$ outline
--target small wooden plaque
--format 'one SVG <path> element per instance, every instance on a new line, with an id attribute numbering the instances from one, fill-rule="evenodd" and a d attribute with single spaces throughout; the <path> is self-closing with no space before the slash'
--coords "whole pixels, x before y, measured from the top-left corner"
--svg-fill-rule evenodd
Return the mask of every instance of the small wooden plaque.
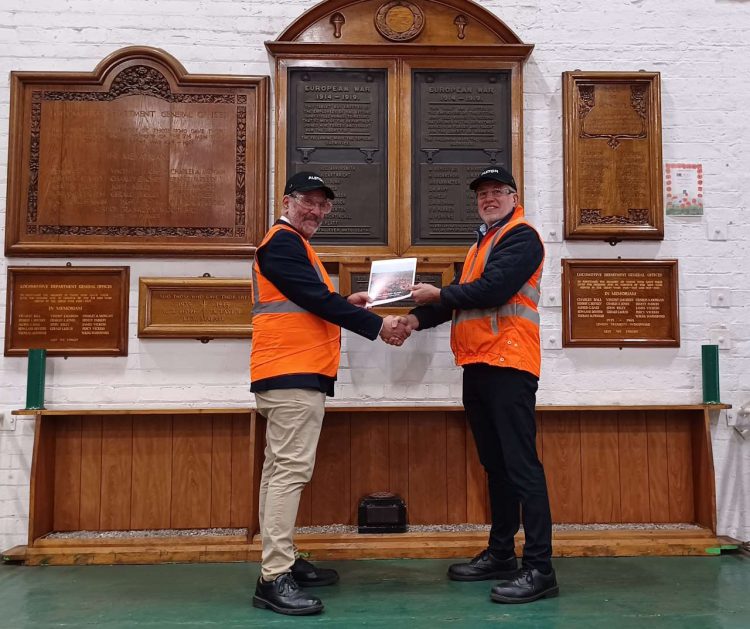
<path id="1" fill-rule="evenodd" d="M 250 279 L 216 278 L 139 278 L 139 315 L 138 338 L 195 338 L 199 339 L 224 338 L 250 338 L 252 334 L 252 283 Z"/>
<path id="2" fill-rule="evenodd" d="M 129 267 L 8 267 L 5 342 L 5 356 L 25 356 L 28 349 L 47 349 L 47 356 L 125 356 L 128 352 Z"/>
<path id="3" fill-rule="evenodd" d="M 367 290 L 371 265 L 367 263 L 340 263 L 339 268 L 339 276 L 340 294 L 346 295 Z M 451 283 L 454 277 L 454 264 L 450 262 L 440 263 L 428 263 L 418 262 L 415 283 L 426 283 L 440 288 Z M 374 307 L 373 311 L 381 315 L 396 314 L 404 315 L 413 308 L 417 307 L 416 303 L 410 298 Z"/>
<path id="4" fill-rule="evenodd" d="M 650 72 L 575 72 L 563 72 L 565 236 L 572 239 L 663 239 L 663 212 L 660 88 L 660 74 Z"/>
<path id="5" fill-rule="evenodd" d="M 678 279 L 677 260 L 577 260 L 563 259 L 562 264 L 563 304 L 563 347 L 680 347 L 678 296 Z"/>
<path id="6" fill-rule="evenodd" d="M 91 255 L 252 255 L 265 230 L 267 213 L 266 177 L 267 77 L 191 75 L 168 53 L 148 46 L 121 49 L 103 60 L 93 72 L 13 72 L 11 76 L 11 102 L 6 255 L 86 254 Z"/>

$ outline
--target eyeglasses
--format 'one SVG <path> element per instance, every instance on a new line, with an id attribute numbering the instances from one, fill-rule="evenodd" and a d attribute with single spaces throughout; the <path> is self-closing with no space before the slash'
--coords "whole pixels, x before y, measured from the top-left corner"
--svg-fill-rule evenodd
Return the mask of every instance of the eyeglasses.
<path id="1" fill-rule="evenodd" d="M 331 201 L 327 199 L 323 201 L 315 201 L 298 194 L 294 193 L 289 195 L 296 200 L 304 209 L 308 211 L 319 210 L 323 215 L 327 215 L 332 209 L 332 205 Z"/>
<path id="2" fill-rule="evenodd" d="M 483 199 L 491 197 L 510 196 L 508 195 L 516 194 L 516 191 L 508 188 L 491 188 L 493 189 L 483 190 L 477 193 L 477 199 Z"/>

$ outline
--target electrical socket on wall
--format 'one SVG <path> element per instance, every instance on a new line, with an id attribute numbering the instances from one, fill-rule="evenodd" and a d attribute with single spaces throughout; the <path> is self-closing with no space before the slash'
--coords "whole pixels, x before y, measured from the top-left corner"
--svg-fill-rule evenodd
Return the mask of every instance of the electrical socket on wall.
<path id="1" fill-rule="evenodd" d="M 8 411 L 0 411 L 0 431 L 15 431 L 16 427 L 16 417 Z"/>
<path id="2" fill-rule="evenodd" d="M 562 339 L 561 330 L 547 330 L 542 335 L 542 344 L 544 349 L 549 350 L 562 350 Z"/>
<path id="3" fill-rule="evenodd" d="M 542 290 L 542 306 L 547 307 L 561 307 L 560 286 L 552 286 Z"/>
<path id="4" fill-rule="evenodd" d="M 708 240 L 717 241 L 726 241 L 728 229 L 727 223 L 715 221 L 712 221 L 707 223 L 707 236 Z"/>
<path id="5" fill-rule="evenodd" d="M 731 291 L 727 288 L 714 288 L 709 290 L 709 299 L 711 307 L 731 307 Z"/>
<path id="6" fill-rule="evenodd" d="M 720 350 L 727 350 L 731 349 L 731 339 L 728 328 L 716 328 L 709 331 L 709 338 L 710 344 L 717 345 Z"/>
<path id="7" fill-rule="evenodd" d="M 541 229 L 542 237 L 545 242 L 562 242 L 562 226 L 555 224 L 542 224 Z"/>

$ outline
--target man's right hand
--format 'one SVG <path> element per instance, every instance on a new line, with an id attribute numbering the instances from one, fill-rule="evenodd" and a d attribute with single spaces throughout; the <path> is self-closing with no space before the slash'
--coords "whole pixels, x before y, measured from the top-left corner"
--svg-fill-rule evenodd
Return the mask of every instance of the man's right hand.
<path id="1" fill-rule="evenodd" d="M 411 329 L 408 317 L 404 317 L 393 315 L 389 315 L 384 318 L 383 325 L 380 332 L 380 338 L 388 344 L 396 346 L 401 346 L 411 333 Z"/>

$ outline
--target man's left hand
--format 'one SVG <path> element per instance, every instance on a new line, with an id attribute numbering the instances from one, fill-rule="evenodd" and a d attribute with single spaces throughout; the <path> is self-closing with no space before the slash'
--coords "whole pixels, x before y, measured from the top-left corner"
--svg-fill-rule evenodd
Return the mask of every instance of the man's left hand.
<path id="1" fill-rule="evenodd" d="M 348 296 L 347 299 L 348 303 L 360 307 L 366 307 L 372 300 L 366 291 L 355 293 Z"/>
<path id="2" fill-rule="evenodd" d="M 440 301 L 440 289 L 430 284 L 423 283 L 419 283 L 411 287 L 412 297 L 417 304 L 421 305 Z"/>

